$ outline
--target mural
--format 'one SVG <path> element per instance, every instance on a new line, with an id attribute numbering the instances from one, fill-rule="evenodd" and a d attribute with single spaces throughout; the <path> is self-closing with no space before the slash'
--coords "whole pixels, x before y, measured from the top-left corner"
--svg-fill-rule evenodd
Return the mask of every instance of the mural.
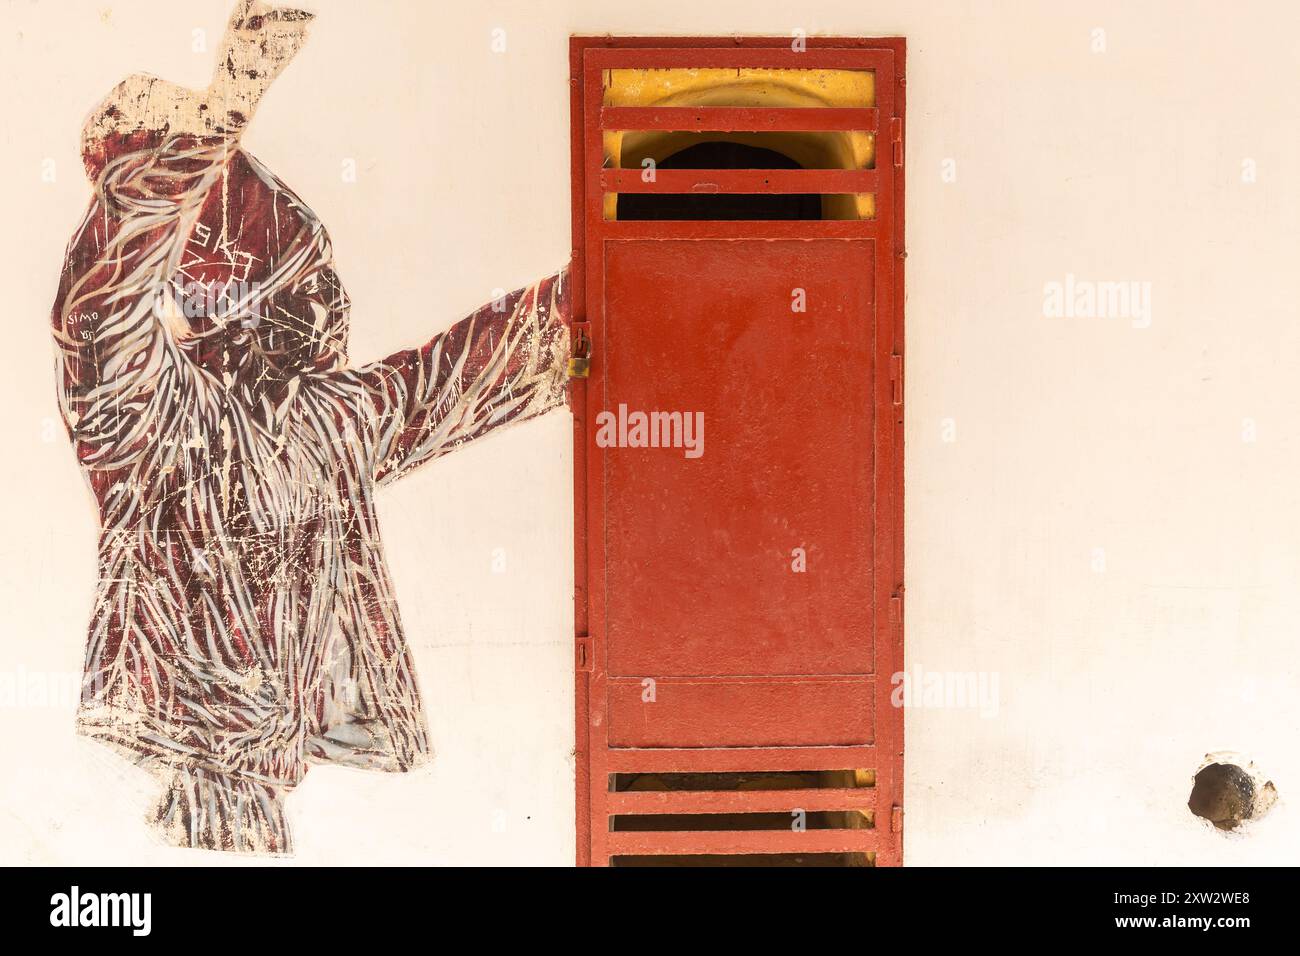
<path id="1" fill-rule="evenodd" d="M 354 368 L 346 355 L 350 305 L 333 260 L 329 235 L 313 212 L 239 142 L 262 94 L 305 42 L 312 14 L 241 0 L 231 18 L 210 88 L 196 92 L 141 74 L 122 81 L 96 110 L 83 131 L 83 155 L 95 196 L 68 249 L 53 317 L 61 413 L 100 512 L 99 584 L 89 631 L 78 729 L 164 777 L 166 790 L 151 817 L 176 846 L 281 854 L 292 849 L 282 799 L 315 761 L 383 771 L 407 771 L 431 753 L 419 693 L 383 554 L 374 506 L 374 489 L 474 439 L 555 408 L 565 400 L 568 280 L 564 272 L 488 305 L 424 345 Z"/>

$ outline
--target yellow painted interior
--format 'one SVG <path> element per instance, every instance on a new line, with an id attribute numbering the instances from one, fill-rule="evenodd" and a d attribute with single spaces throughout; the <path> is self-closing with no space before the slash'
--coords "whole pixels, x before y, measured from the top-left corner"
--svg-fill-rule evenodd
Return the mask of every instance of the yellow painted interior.
<path id="1" fill-rule="evenodd" d="M 874 74 L 870 71 L 807 69 L 642 68 L 605 71 L 603 101 L 605 106 L 771 107 L 781 108 L 822 107 L 865 108 L 875 106 Z M 657 163 L 688 146 L 705 141 L 725 141 L 777 150 L 807 169 L 870 169 L 875 163 L 875 139 L 873 133 L 861 131 L 809 132 L 733 132 L 605 131 L 603 142 L 605 167 L 639 169 L 647 157 Z M 874 217 L 874 195 L 823 195 L 823 211 L 827 219 L 869 219 Z M 616 219 L 617 194 L 607 193 L 604 198 L 605 219 Z"/>

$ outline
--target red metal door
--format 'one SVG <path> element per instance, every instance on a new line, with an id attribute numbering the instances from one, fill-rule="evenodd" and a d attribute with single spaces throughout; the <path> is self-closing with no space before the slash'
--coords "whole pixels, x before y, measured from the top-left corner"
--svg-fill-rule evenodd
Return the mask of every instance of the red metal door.
<path id="1" fill-rule="evenodd" d="M 572 44 L 576 335 L 591 342 L 590 378 L 575 383 L 578 862 L 591 864 L 737 861 L 773 863 L 901 863 L 902 713 L 890 705 L 891 675 L 902 668 L 902 40 L 810 39 L 804 51 L 781 39 L 575 38 Z M 875 160 L 864 168 L 721 170 L 612 168 L 607 137 L 610 130 L 813 135 L 857 130 L 873 138 Z M 752 79 L 737 106 L 710 90 L 695 104 L 612 106 L 606 94 L 618 70 L 703 70 L 869 71 L 873 101 L 853 106 L 755 106 Z M 869 219 L 620 221 L 609 193 L 871 195 Z"/>

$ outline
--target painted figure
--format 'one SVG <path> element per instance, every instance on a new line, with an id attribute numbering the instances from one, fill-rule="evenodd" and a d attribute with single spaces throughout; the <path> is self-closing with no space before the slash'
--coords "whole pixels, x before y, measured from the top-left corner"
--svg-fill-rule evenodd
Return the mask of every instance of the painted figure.
<path id="1" fill-rule="evenodd" d="M 147 76 L 128 77 L 96 110 L 83 132 L 83 154 L 95 197 L 68 250 L 53 316 L 61 413 L 100 512 L 99 583 L 89 634 L 78 729 L 162 775 L 167 786 L 153 817 L 175 845 L 275 854 L 292 848 L 281 801 L 314 761 L 388 771 L 407 771 L 431 753 L 417 686 L 385 562 L 374 507 L 374 489 L 469 441 L 554 408 L 564 402 L 568 345 L 565 272 L 487 306 L 421 346 L 357 368 L 347 361 L 349 301 L 336 272 L 328 234 L 310 208 L 239 143 L 259 98 L 305 41 L 311 14 L 241 0 L 231 19 L 211 87 L 196 92 Z"/>

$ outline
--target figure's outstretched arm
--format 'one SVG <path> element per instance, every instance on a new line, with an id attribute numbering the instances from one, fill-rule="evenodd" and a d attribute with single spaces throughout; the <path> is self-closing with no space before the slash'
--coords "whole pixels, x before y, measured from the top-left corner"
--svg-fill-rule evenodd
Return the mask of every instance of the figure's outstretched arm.
<path id="1" fill-rule="evenodd" d="M 376 410 L 375 478 L 387 482 L 456 447 L 510 423 L 527 420 L 563 403 L 567 384 L 569 291 L 567 269 L 483 307 L 418 349 L 405 350 L 361 369 L 359 374 Z"/>

